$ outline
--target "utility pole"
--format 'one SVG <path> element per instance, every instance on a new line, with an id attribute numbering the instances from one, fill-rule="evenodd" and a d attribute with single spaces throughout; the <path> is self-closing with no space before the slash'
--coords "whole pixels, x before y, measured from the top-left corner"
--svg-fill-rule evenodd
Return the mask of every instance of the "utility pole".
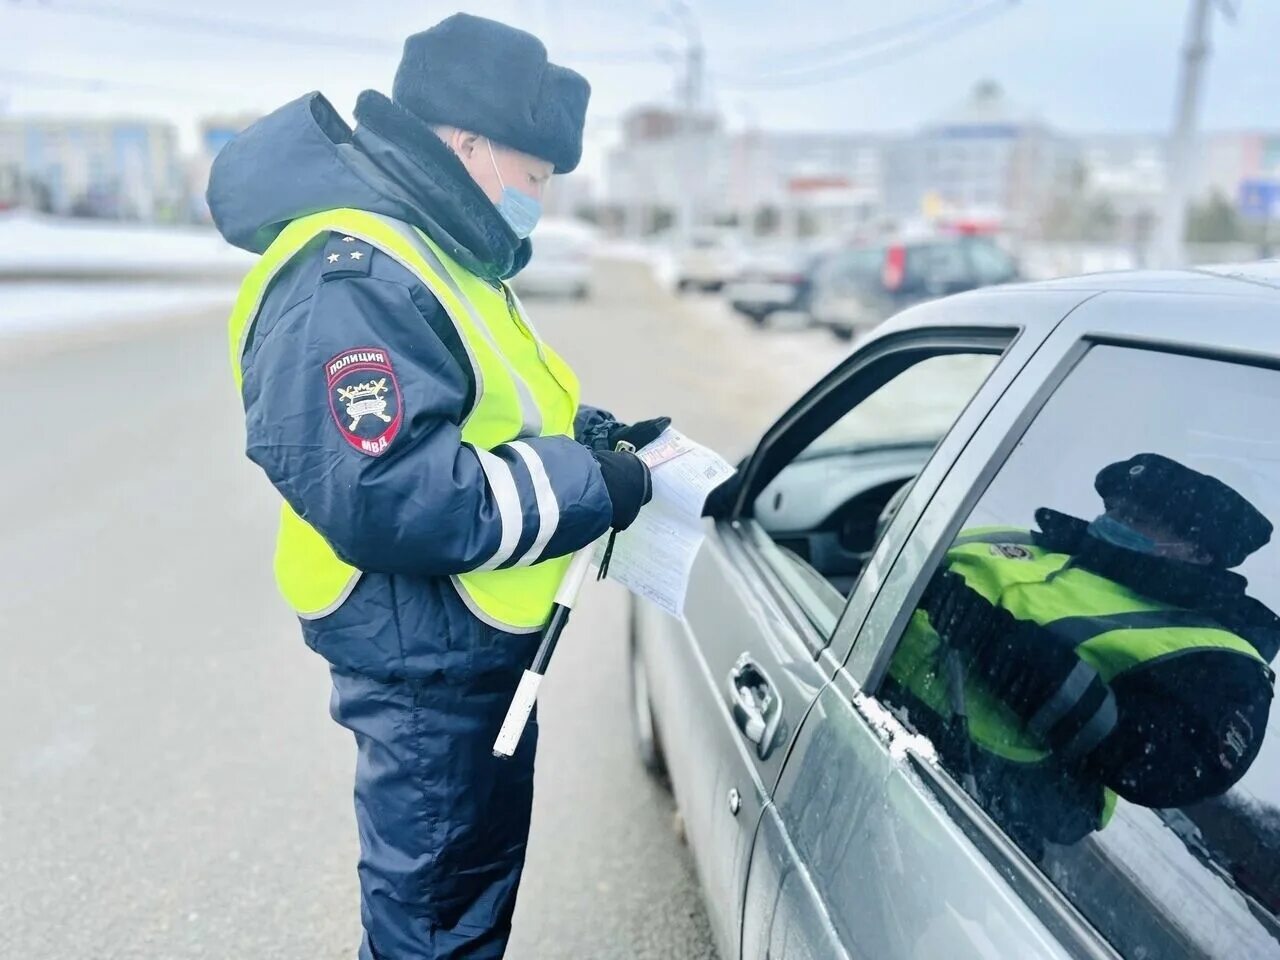
<path id="1" fill-rule="evenodd" d="M 1213 0 L 1192 0 L 1183 52 L 1174 126 L 1169 144 L 1168 177 L 1163 213 L 1157 237 L 1155 263 L 1157 267 L 1177 267 L 1185 262 L 1184 237 L 1187 207 L 1197 152 L 1197 123 L 1205 63 L 1208 57 Z"/>
<path id="2" fill-rule="evenodd" d="M 674 172 L 679 195 L 677 233 L 682 245 L 689 245 L 693 229 L 700 214 L 701 189 L 705 170 L 705 158 L 697 157 L 697 141 L 698 111 L 701 105 L 705 64 L 705 53 L 699 28 L 691 10 L 685 0 L 677 0 L 671 5 L 684 35 L 685 44 L 682 73 L 678 85 L 677 152 L 680 169 Z"/>

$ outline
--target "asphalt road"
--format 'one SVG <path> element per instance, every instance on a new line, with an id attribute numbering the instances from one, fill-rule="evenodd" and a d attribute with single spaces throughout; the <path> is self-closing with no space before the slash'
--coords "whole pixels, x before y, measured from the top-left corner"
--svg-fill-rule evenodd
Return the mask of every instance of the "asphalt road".
<path id="1" fill-rule="evenodd" d="M 242 456 L 242 426 L 225 362 L 222 315 L 209 313 L 142 328 L 2 346 L 0 362 L 10 436 L 0 478 L 0 896 L 0 957 L 48 960 L 231 958 L 352 958 L 359 938 L 351 786 L 354 745 L 327 717 L 328 682 L 323 662 L 305 649 L 270 580 L 275 501 L 268 484 Z M 624 598 L 614 586 L 591 586 L 562 644 L 541 700 L 542 739 L 530 855 L 509 956 L 518 960 L 565 958 L 703 958 L 715 955 L 690 858 L 674 827 L 673 803 L 641 773 L 628 740 L 623 638 Z M 670 413 L 687 432 L 734 456 L 840 352 L 832 342 L 796 334 L 756 334 L 705 305 L 671 299 L 636 265 L 602 267 L 596 297 L 585 303 L 530 302 L 534 322 L 579 370 L 586 399 L 629 419 Z"/>

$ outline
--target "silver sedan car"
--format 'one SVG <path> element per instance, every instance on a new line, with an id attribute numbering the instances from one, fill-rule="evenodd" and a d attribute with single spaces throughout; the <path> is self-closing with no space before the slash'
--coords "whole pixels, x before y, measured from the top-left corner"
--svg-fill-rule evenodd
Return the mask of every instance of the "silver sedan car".
<path id="1" fill-rule="evenodd" d="M 835 958 L 1280 958 L 1280 737 L 1270 711 L 1280 620 L 1280 408 L 1280 264 L 1180 272 L 1117 274 L 982 290 L 915 307 L 884 325 L 764 434 L 714 520 L 692 576 L 682 621 L 636 604 L 630 636 L 634 724 L 641 762 L 672 785 L 724 960 Z"/>

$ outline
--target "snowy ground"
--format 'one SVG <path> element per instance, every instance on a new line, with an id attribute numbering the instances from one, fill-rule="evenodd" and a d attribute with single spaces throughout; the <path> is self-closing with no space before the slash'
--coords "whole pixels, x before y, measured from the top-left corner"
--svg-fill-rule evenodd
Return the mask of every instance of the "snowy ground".
<path id="1" fill-rule="evenodd" d="M 234 277 L 242 275 L 252 261 L 252 256 L 227 244 L 211 227 L 178 227 L 52 218 L 22 212 L 0 213 L 0 283 L 9 278 L 88 276 L 100 277 L 159 276 L 169 275 Z"/>
<path id="2" fill-rule="evenodd" d="M 21 212 L 0 214 L 0 340 L 8 341 L 48 333 L 155 322 L 197 312 L 230 307 L 237 282 L 252 261 L 251 256 L 226 244 L 211 228 L 161 226 L 52 218 Z"/>
<path id="3" fill-rule="evenodd" d="M 735 352 L 751 353 L 765 359 L 772 374 L 798 390 L 806 389 L 850 353 L 853 344 L 838 340 L 826 330 L 808 326 L 806 318 L 798 314 L 773 314 L 765 328 L 758 327 L 747 318 L 735 312 L 719 294 L 687 293 L 678 295 L 678 301 L 722 348 Z"/>
<path id="4" fill-rule="evenodd" d="M 0 283 L 0 339 L 23 337 L 38 333 L 59 332 L 97 326 L 157 322 L 179 315 L 223 306 L 229 311 L 237 288 L 230 282 L 201 283 L 172 281 L 107 282 L 37 281 L 26 283 Z"/>

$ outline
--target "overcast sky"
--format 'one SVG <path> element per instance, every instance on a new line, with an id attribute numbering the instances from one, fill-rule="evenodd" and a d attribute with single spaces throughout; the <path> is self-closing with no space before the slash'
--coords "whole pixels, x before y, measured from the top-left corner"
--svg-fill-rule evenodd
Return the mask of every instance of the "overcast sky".
<path id="1" fill-rule="evenodd" d="M 1021 0 L 1005 10 L 992 0 L 784 0 L 690 0 L 707 49 L 708 93 L 731 124 L 787 129 L 906 130 L 950 107 L 976 81 L 987 76 L 1002 82 L 1010 96 L 1066 131 L 1163 130 L 1170 125 L 1178 59 L 1189 0 Z M 181 122 L 188 145 L 194 117 L 212 112 L 265 111 L 309 89 L 321 89 L 345 114 L 359 89 L 372 86 L 388 92 L 402 38 L 455 11 L 458 6 L 389 0 L 222 0 L 215 4 L 165 4 L 158 0 L 0 0 L 0 110 L 11 113 L 158 115 Z M 622 5 L 582 0 L 485 0 L 465 9 L 535 31 L 547 42 L 553 57 L 580 69 L 593 83 L 588 167 L 594 167 L 619 115 L 634 103 L 672 99 L 676 67 L 656 56 L 683 44 L 666 0 Z M 1202 121 L 1209 128 L 1280 127 L 1280 1 L 1231 0 L 1240 9 L 1235 24 L 1217 16 Z M 163 22 L 165 17 L 206 19 L 208 28 Z M 84 89 L 86 80 L 105 81 L 101 89 Z"/>

